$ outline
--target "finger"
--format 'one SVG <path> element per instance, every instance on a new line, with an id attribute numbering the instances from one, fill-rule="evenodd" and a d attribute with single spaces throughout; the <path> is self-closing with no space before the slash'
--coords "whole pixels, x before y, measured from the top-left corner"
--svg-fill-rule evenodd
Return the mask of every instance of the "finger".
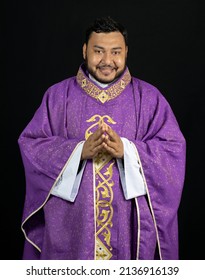
<path id="1" fill-rule="evenodd" d="M 83 159 L 89 159 L 95 157 L 96 154 L 101 150 L 102 150 L 103 144 L 102 146 L 103 142 L 103 139 L 101 138 L 95 141 L 89 141 L 89 139 L 84 143 L 82 152 L 81 157 Z"/>
<path id="2" fill-rule="evenodd" d="M 104 141 L 103 145 L 103 149 L 105 149 L 112 157 L 117 158 L 122 158 L 123 156 L 122 151 L 121 153 L 119 149 L 119 151 L 114 148 L 110 146 L 108 146 Z"/>
<path id="3" fill-rule="evenodd" d="M 92 144 L 93 148 L 97 147 L 103 143 L 106 136 L 103 134 L 101 134 L 99 138 L 93 141 Z"/>
<path id="4" fill-rule="evenodd" d="M 109 137 L 110 140 L 113 141 L 117 141 L 119 138 L 118 134 L 108 125 L 107 124 L 106 132 Z"/>
<path id="5" fill-rule="evenodd" d="M 95 157 L 99 152 L 103 150 L 104 144 L 104 142 L 101 143 L 101 144 L 93 148 L 93 153 Z"/>
<path id="6" fill-rule="evenodd" d="M 110 139 L 108 135 L 106 135 L 104 141 L 107 146 L 113 148 L 114 150 L 116 146 L 116 142 L 115 142 L 111 140 Z"/>
<path id="7" fill-rule="evenodd" d="M 103 133 L 101 128 L 98 128 L 88 139 L 90 138 L 90 141 L 95 141 L 99 139 L 102 135 Z"/>
<path id="8" fill-rule="evenodd" d="M 102 133 L 105 133 L 107 129 L 107 125 L 103 120 L 101 121 L 100 121 L 99 125 L 99 129 L 100 129 Z"/>
<path id="9" fill-rule="evenodd" d="M 112 141 L 110 140 L 108 134 L 105 138 L 104 143 L 106 146 L 105 145 L 106 150 L 110 152 L 116 156 L 121 158 L 122 156 L 123 158 L 124 153 L 124 149 L 122 141 L 120 138 L 116 141 Z"/>
<path id="10" fill-rule="evenodd" d="M 109 136 L 108 133 L 105 137 L 104 142 L 109 146 L 113 148 L 117 147 L 122 144 L 120 143 L 122 142 L 119 136 L 114 132 L 112 132 L 112 134 L 111 132 Z"/>

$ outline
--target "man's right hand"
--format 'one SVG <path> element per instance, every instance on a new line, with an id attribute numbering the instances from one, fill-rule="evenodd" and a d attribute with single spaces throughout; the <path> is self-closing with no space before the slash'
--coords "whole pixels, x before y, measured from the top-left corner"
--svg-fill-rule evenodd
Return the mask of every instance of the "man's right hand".
<path id="1" fill-rule="evenodd" d="M 89 137 L 84 143 L 82 152 L 81 157 L 82 160 L 89 159 L 93 159 L 99 152 L 103 150 L 103 143 L 106 136 L 105 135 L 105 126 L 102 124 L 100 124 L 97 130 L 91 135 Z"/>

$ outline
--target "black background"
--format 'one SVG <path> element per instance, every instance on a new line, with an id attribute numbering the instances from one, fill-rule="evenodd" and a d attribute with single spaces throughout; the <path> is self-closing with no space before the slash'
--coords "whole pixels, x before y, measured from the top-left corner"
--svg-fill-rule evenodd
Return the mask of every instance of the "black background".
<path id="1" fill-rule="evenodd" d="M 1 135 L 2 143 L 1 148 L 2 154 L 1 161 L 2 165 L 1 196 L 1 242 L 0 259 L 21 259 L 22 255 L 24 236 L 20 229 L 25 191 L 24 171 L 17 142 L 18 137 L 31 118 L 41 102 L 44 92 L 49 86 L 66 78 L 75 75 L 82 60 L 82 48 L 85 28 L 94 18 L 99 16 L 110 15 L 121 22 L 127 27 L 129 36 L 129 45 L 128 64 L 131 74 L 156 86 L 163 94 L 169 102 L 176 116 L 187 143 L 187 162 L 185 183 L 179 213 L 179 231 L 180 259 L 205 259 L 205 215 L 204 151 L 204 75 L 205 5 L 205 1 L 189 0 L 156 0 L 96 1 L 50 1 L 24 1 L 6 1 L 5 6 L 5 19 L 2 26 L 4 26 L 1 47 L 1 61 L 4 69 L 1 98 Z"/>

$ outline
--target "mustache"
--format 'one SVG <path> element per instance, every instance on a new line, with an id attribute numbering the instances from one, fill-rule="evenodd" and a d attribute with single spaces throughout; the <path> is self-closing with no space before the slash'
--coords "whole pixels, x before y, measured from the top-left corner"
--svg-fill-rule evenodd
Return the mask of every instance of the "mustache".
<path id="1" fill-rule="evenodd" d="M 111 70 L 115 70 L 118 68 L 116 66 L 112 65 L 102 64 L 100 64 L 96 67 L 100 69 L 110 68 Z"/>

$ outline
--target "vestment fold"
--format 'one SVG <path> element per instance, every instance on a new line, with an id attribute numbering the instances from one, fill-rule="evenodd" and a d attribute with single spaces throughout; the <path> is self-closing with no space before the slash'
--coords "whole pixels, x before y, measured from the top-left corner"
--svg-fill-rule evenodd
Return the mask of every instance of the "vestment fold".
<path id="1" fill-rule="evenodd" d="M 37 250 L 37 258 L 44 259 L 93 259 L 97 258 L 102 259 L 136 259 L 137 254 L 140 259 L 155 259 L 157 247 L 161 259 L 178 259 L 178 230 L 177 213 L 183 188 L 185 169 L 185 140 L 170 106 L 162 94 L 153 86 L 139 79 L 130 76 L 127 68 L 118 81 L 103 89 L 98 86 L 86 76 L 85 71 L 80 67 L 77 77 L 71 77 L 50 87 L 46 92 L 39 108 L 28 125 L 21 134 L 18 141 L 25 170 L 26 182 L 26 192 L 25 203 L 22 221 L 22 229 L 27 240 L 32 246 L 26 244 L 24 258 L 28 258 L 32 250 Z M 63 173 L 63 169 L 80 141 L 84 140 L 92 134 L 101 120 L 110 125 L 121 137 L 125 137 L 135 145 L 141 165 L 141 170 L 148 194 L 131 200 L 124 199 L 116 160 L 103 153 L 94 160 L 88 160 L 84 172 L 78 194 L 74 202 L 69 202 L 51 195 L 50 191 Z"/>

